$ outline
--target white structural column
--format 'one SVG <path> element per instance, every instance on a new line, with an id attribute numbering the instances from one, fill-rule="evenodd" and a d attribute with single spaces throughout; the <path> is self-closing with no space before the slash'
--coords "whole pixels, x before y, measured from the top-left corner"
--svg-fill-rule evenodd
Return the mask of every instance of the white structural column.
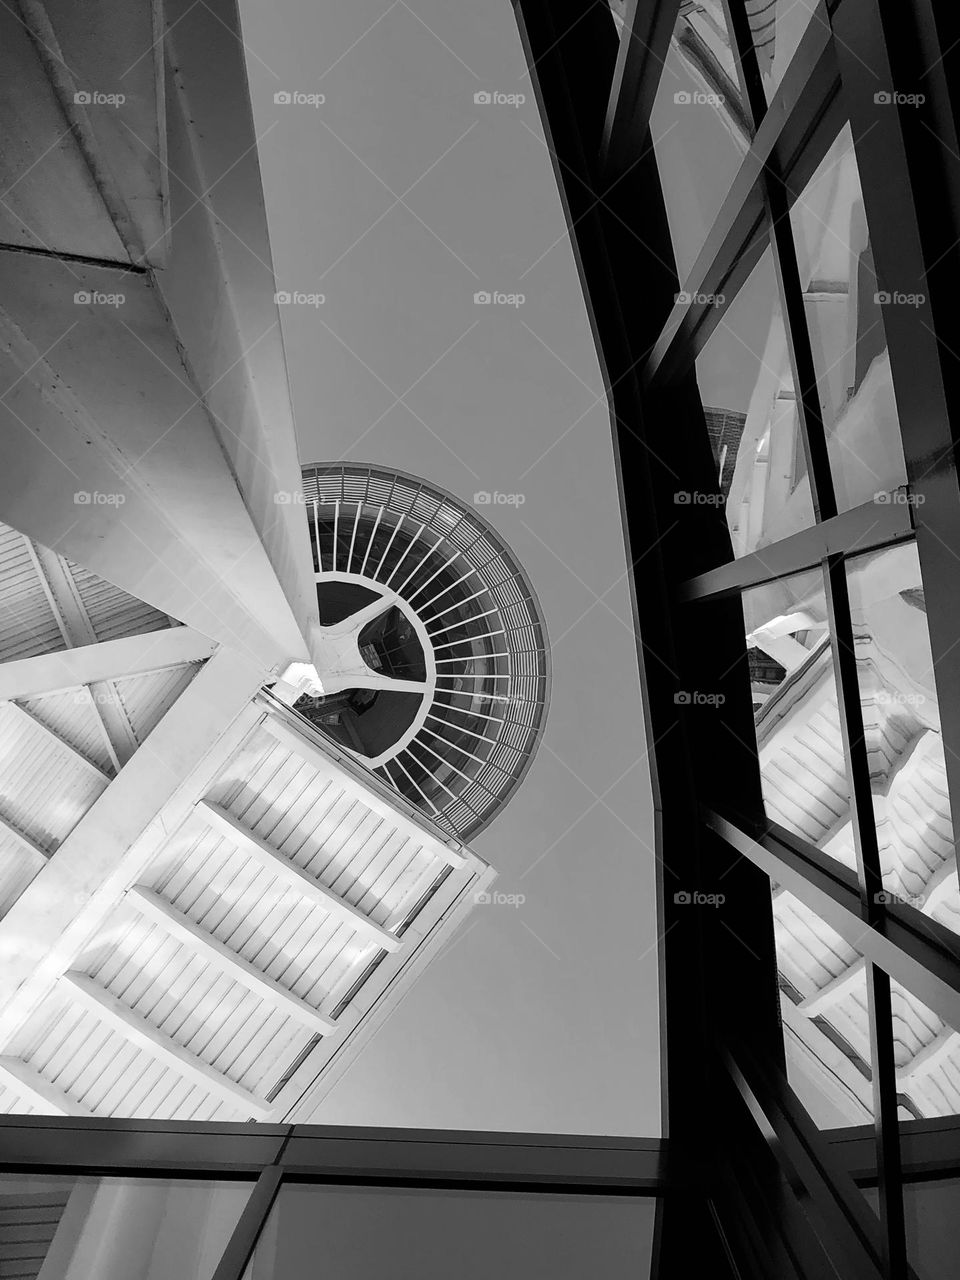
<path id="1" fill-rule="evenodd" d="M 172 825 L 190 814 L 199 788 L 201 796 L 219 765 L 222 753 L 232 752 L 259 717 L 251 701 L 265 676 L 264 670 L 233 651 L 221 650 L 212 657 L 168 711 L 140 749 L 79 822 L 0 922 L 0 1042 L 1 1046 L 71 964 L 75 955 L 100 925 L 129 884 L 137 879 Z M 183 627 L 159 634 L 175 636 Z"/>
<path id="2" fill-rule="evenodd" d="M 78 972 L 67 972 L 62 981 L 69 989 L 72 1000 L 97 1016 L 140 1048 L 153 1055 L 194 1083 L 217 1094 L 223 1101 L 260 1118 L 270 1116 L 270 1105 L 205 1062 L 133 1010 L 86 974 Z"/>
<path id="3" fill-rule="evenodd" d="M 0 186 L 8 196 L 0 224 L 0 519 L 164 612 L 270 666 L 307 657 L 305 636 L 317 609 L 303 512 L 289 501 L 300 479 L 253 124 L 235 5 L 171 0 L 163 6 L 163 32 L 151 25 L 160 7 L 104 0 L 77 23 L 71 6 L 25 3 L 0 9 L 0 38 L 12 115 L 4 123 L 21 138 L 17 150 L 0 156 Z M 85 102 L 81 91 L 122 85 L 126 99 L 119 110 Z"/>
<path id="4" fill-rule="evenodd" d="M 401 940 L 381 927 L 338 895 L 298 867 L 282 854 L 246 827 L 220 806 L 207 800 L 202 800 L 197 807 L 207 821 L 248 855 L 254 857 L 263 867 L 277 875 L 325 910 L 373 940 L 384 950 L 398 951 L 402 944 Z"/>
<path id="5" fill-rule="evenodd" d="M 235 952 L 148 887 L 137 885 L 128 890 L 127 899 L 139 911 L 176 938 L 214 963 L 260 998 L 266 1000 L 281 1012 L 293 1016 L 315 1034 L 328 1035 L 337 1031 L 337 1024 Z"/>

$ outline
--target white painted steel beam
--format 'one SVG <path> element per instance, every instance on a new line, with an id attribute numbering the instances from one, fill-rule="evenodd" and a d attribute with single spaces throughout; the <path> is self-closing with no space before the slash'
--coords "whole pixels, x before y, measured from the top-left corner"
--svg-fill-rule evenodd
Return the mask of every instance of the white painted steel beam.
<path id="1" fill-rule="evenodd" d="M 337 1032 L 337 1024 L 241 956 L 154 891 L 146 886 L 137 885 L 128 890 L 127 899 L 139 911 L 173 937 L 199 952 L 258 997 L 265 1000 L 281 1012 L 295 1018 L 315 1034 L 328 1035 Z"/>
<path id="2" fill-rule="evenodd" d="M 37 655 L 0 664 L 0 700 L 24 699 L 111 679 L 117 679 L 209 658 L 217 647 L 213 641 L 188 627 L 176 627 L 70 649 Z"/>
<path id="3" fill-rule="evenodd" d="M 192 1082 L 218 1095 L 226 1103 L 262 1119 L 270 1115 L 272 1109 L 270 1105 L 205 1062 L 133 1010 L 85 973 L 71 971 L 63 975 L 62 984 L 69 989 L 70 998 L 106 1023 L 138 1047 L 159 1059 Z"/>
<path id="4" fill-rule="evenodd" d="M 254 857 L 264 868 L 278 876 L 329 913 L 374 939 L 384 950 L 397 951 L 402 944 L 400 939 L 389 933 L 361 912 L 300 868 L 246 827 L 220 806 L 207 800 L 201 800 L 197 807 L 207 821 L 247 854 Z"/>

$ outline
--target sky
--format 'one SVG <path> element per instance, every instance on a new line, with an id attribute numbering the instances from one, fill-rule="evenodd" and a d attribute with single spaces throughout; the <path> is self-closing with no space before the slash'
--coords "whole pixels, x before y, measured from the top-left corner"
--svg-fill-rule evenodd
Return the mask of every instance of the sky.
<path id="1" fill-rule="evenodd" d="M 511 498 L 482 508 L 525 567 L 541 600 L 553 658 L 552 699 L 540 752 L 513 799 L 472 847 L 499 870 L 498 889 L 524 898 L 520 905 L 480 905 L 323 1103 L 314 1121 L 328 1123 L 658 1136 L 660 1127 L 656 912 L 651 804 L 636 656 L 607 407 L 571 248 L 511 5 L 447 0 L 362 0 L 319 6 L 311 0 L 240 1 L 248 68 L 278 290 L 314 298 L 280 308 L 302 462 L 350 460 L 412 471 L 469 502 L 482 490 Z M 485 306 L 474 301 L 478 291 L 500 296 Z"/>

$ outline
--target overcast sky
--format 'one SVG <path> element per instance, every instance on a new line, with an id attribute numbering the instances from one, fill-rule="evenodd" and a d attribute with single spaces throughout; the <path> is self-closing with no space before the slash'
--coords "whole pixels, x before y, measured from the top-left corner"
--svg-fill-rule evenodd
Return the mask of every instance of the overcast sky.
<path id="1" fill-rule="evenodd" d="M 474 845 L 500 872 L 499 889 L 527 897 L 521 907 L 482 906 L 404 1001 L 314 1117 L 318 1122 L 646 1135 L 659 1134 L 657 965 L 651 811 L 637 671 L 606 404 L 572 254 L 510 3 L 471 4 L 463 0 L 363 0 L 318 6 L 313 0 L 240 1 L 278 289 L 325 295 L 323 305 L 281 308 L 302 462 L 348 459 L 414 471 L 468 501 L 481 489 L 522 496 L 520 503 L 483 508 L 529 572 L 544 608 L 554 663 L 552 701 L 541 752 L 511 803 Z M 275 92 L 325 95 L 322 106 L 274 104 Z M 475 305 L 480 290 L 524 295 L 521 304 Z M 473 102 L 477 92 L 526 96 L 521 104 Z"/>

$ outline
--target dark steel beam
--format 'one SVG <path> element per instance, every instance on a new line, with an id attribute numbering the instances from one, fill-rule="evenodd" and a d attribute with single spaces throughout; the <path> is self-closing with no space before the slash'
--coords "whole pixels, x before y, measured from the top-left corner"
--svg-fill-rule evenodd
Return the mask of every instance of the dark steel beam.
<path id="1" fill-rule="evenodd" d="M 902 1169 L 904 1180 L 930 1180 L 955 1178 L 960 1172 L 960 1116 L 945 1116 L 930 1119 L 902 1121 L 900 1127 Z M 858 1126 L 845 1129 L 833 1130 L 827 1135 L 837 1157 L 859 1184 L 876 1185 L 878 1174 L 873 1130 L 868 1126 Z"/>
<path id="2" fill-rule="evenodd" d="M 960 938 L 928 916 L 903 903 L 887 903 L 881 921 L 872 927 L 865 925 L 861 912 L 860 891 L 856 875 L 817 849 L 773 823 L 754 837 L 730 820 L 708 811 L 703 821 L 737 851 L 800 900 L 864 956 L 913 993 L 950 1026 L 960 1026 Z"/>
<path id="3" fill-rule="evenodd" d="M 243 1280 L 258 1240 L 265 1226 L 281 1187 L 283 1172 L 279 1165 L 275 1164 L 262 1171 L 242 1211 L 239 1219 L 223 1251 L 212 1280 Z"/>
<path id="4" fill-rule="evenodd" d="M 781 1073 L 757 1063 L 747 1052 L 728 1053 L 725 1060 L 731 1079 L 790 1184 L 803 1202 L 833 1267 L 847 1280 L 885 1280 L 880 1224 L 853 1181 L 833 1155 Z"/>
<path id="5" fill-rule="evenodd" d="M 957 644 L 957 580 L 960 545 L 960 488 L 956 458 L 960 434 L 960 318 L 957 303 L 960 251 L 957 240 L 960 188 L 956 159 L 956 105 L 943 69 L 951 48 L 942 44 L 941 22 L 957 36 L 955 6 L 920 0 L 890 6 L 882 0 L 844 0 L 833 20 L 877 276 L 877 289 L 913 299 L 909 304 L 884 306 L 883 316 L 914 513 L 937 690 L 947 777 L 954 813 L 960 812 L 960 648 Z M 901 94 L 901 100 L 885 101 L 882 95 Z"/>
<path id="6" fill-rule="evenodd" d="M 645 137 L 660 77 L 680 8 L 680 0 L 629 0 L 601 140 L 599 171 L 609 180 L 616 178 L 632 164 Z"/>
<path id="7" fill-rule="evenodd" d="M 275 1160 L 291 1127 L 254 1123 L 242 1125 L 111 1119 L 0 1115 L 0 1166 L 104 1174 L 148 1172 L 190 1177 L 256 1176 L 263 1167 Z"/>
<path id="8" fill-rule="evenodd" d="M 761 180 L 768 167 L 786 184 L 785 193 L 788 208 L 809 180 L 846 119 L 838 98 L 840 79 L 831 34 L 820 24 L 812 24 L 804 33 L 793 62 L 759 124 L 753 144 L 746 156 L 682 290 L 687 296 L 703 301 L 675 304 L 643 370 L 644 383 L 651 387 L 668 385 L 688 370 L 768 245 L 764 193 Z M 723 302 L 705 301 L 722 296 Z"/>
<path id="9" fill-rule="evenodd" d="M 823 563 L 844 761 L 846 765 L 862 918 L 871 929 L 882 929 L 885 916 L 885 897 L 873 801 L 871 771 L 863 723 L 858 670 L 844 557 L 836 554 Z M 899 1280 L 907 1273 L 907 1252 L 901 1180 L 897 1086 L 894 1050 L 890 977 L 869 959 L 865 969 L 880 1211 L 884 1231 L 883 1272 L 891 1280 Z"/>
<path id="10" fill-rule="evenodd" d="M 108 1119 L 66 1119 L 9 1115 L 0 1117 L 0 1167 L 55 1170 L 67 1173 L 118 1173 L 196 1177 L 256 1177 L 267 1165 L 280 1164 L 292 1176 L 402 1183 L 422 1186 L 523 1184 L 526 1188 L 556 1191 L 627 1190 L 636 1194 L 663 1189 L 666 1180 L 665 1143 L 652 1139 L 324 1126 L 239 1125 Z M 683 1173 L 676 1160 L 672 1164 L 674 1181 Z"/>
<path id="11" fill-rule="evenodd" d="M 859 554 L 913 538 L 912 506 L 906 500 L 906 490 L 898 490 L 888 502 L 870 502 L 841 513 L 750 554 L 729 562 L 678 585 L 676 598 L 681 602 L 692 602 L 737 595 L 744 590 L 786 576 L 814 569 L 828 557 L 840 554 Z"/>

